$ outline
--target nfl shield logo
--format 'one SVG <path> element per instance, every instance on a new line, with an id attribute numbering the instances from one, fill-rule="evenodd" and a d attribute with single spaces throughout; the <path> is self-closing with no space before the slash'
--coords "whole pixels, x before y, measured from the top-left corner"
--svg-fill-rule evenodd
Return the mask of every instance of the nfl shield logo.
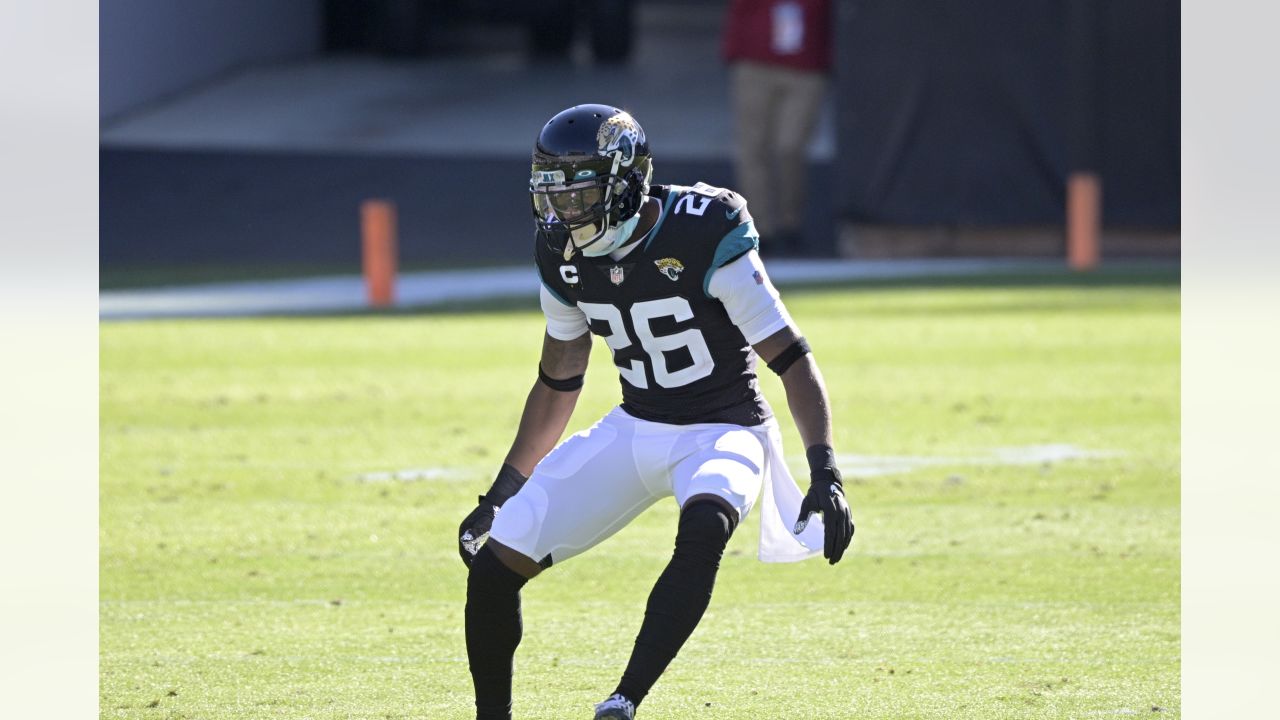
<path id="1" fill-rule="evenodd" d="M 624 279 L 624 269 L 620 266 L 614 266 L 610 268 L 610 279 L 613 284 L 618 285 L 622 283 Z"/>

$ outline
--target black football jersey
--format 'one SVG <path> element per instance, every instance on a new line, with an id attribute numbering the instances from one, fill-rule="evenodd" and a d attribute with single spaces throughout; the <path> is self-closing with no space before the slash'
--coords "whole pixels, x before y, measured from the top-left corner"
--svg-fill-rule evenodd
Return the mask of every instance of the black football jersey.
<path id="1" fill-rule="evenodd" d="M 574 255 L 569 262 L 539 239 L 535 256 L 542 283 L 563 303 L 580 308 L 587 316 L 590 332 L 606 340 L 620 374 L 624 411 L 640 419 L 673 424 L 717 422 L 753 426 L 771 417 L 772 412 L 760 391 L 755 371 L 757 356 L 720 302 L 707 293 L 712 272 L 758 246 L 758 237 L 743 198 L 733 191 L 699 183 L 693 187 L 653 185 L 651 195 L 662 202 L 661 216 L 647 237 L 620 261 Z"/>

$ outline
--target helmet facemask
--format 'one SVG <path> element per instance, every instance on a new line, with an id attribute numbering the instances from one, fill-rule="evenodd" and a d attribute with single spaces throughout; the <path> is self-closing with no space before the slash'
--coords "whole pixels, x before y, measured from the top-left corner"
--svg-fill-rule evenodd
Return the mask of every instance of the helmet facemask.
<path id="1" fill-rule="evenodd" d="M 606 175 L 576 182 L 565 183 L 561 179 L 566 174 L 559 170 L 549 172 L 535 169 L 530 188 L 534 214 L 540 230 L 553 236 L 566 236 L 566 255 L 571 255 L 573 249 L 585 252 L 599 244 L 609 227 L 617 224 L 617 199 L 626 189 L 625 182 L 620 178 Z M 539 178 L 545 178 L 551 174 L 557 179 L 550 183 L 538 183 Z"/>
<path id="2" fill-rule="evenodd" d="M 534 164 L 530 187 L 531 199 L 536 223 L 545 236 L 564 240 L 564 256 L 567 261 L 576 251 L 590 257 L 606 255 L 627 240 L 639 209 L 648 191 L 652 164 L 645 158 L 620 176 L 612 166 L 603 174 L 596 175 L 594 170 L 577 163 Z M 586 178 L 578 181 L 565 181 L 576 176 Z"/>

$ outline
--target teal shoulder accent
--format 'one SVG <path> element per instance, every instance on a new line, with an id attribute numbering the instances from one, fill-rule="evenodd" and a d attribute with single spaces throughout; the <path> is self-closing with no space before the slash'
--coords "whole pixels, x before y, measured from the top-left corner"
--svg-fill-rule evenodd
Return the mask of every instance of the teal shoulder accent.
<path id="1" fill-rule="evenodd" d="M 752 250 L 758 250 L 759 242 L 759 234 L 752 220 L 738 225 L 723 237 L 717 247 L 711 264 L 704 277 L 703 284 L 704 295 L 709 298 L 709 282 L 714 271 Z"/>
<path id="2" fill-rule="evenodd" d="M 665 201 L 659 218 L 650 232 L 642 251 L 648 248 L 656 237 L 662 225 L 683 189 L 676 186 L 669 186 L 667 197 Z"/>
<path id="3" fill-rule="evenodd" d="M 568 301 L 545 282 L 541 284 L 561 303 L 569 307 L 576 307 L 575 304 Z"/>

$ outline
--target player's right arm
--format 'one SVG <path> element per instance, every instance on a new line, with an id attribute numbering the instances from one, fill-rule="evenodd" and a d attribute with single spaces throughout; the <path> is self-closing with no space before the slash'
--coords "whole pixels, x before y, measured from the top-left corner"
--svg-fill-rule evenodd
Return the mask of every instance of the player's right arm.
<path id="1" fill-rule="evenodd" d="M 586 369 L 591 348 L 590 334 L 585 333 L 571 340 L 559 340 L 548 334 L 544 336 L 539 377 L 528 394 L 515 439 L 504 461 L 526 478 L 531 474 L 535 465 L 553 448 L 566 428 L 580 394 L 581 381 Z"/>
<path id="2" fill-rule="evenodd" d="M 486 493 L 478 498 L 478 505 L 462 522 L 459 528 L 459 555 L 468 566 L 486 540 L 498 509 L 522 487 L 538 462 L 553 448 L 566 428 L 579 396 L 591 349 L 586 317 L 578 307 L 566 303 L 544 286 L 541 293 L 541 301 L 547 321 L 537 378 L 527 397 L 515 439 L 494 482 Z"/>

